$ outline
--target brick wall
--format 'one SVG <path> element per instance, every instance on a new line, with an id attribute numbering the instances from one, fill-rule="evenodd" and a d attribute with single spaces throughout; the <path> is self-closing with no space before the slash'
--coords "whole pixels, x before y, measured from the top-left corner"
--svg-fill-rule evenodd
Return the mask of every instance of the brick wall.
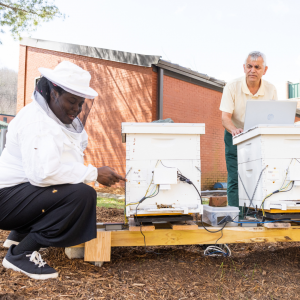
<path id="1" fill-rule="evenodd" d="M 176 79 L 168 76 L 164 76 L 163 107 L 163 118 L 171 118 L 174 122 L 191 123 L 205 123 L 205 135 L 201 135 L 201 148 L 202 190 L 208 189 L 212 189 L 214 182 L 227 182 L 227 175 L 225 158 L 224 133 L 224 129 L 221 123 L 221 114 L 219 107 L 222 93 Z"/>
<path id="2" fill-rule="evenodd" d="M 89 137 L 89 145 L 86 151 L 85 164 L 91 163 L 97 167 L 108 165 L 116 169 L 120 174 L 125 174 L 125 144 L 121 144 L 121 122 L 149 122 L 156 119 L 157 106 L 157 73 L 153 72 L 151 68 L 137 66 L 53 51 L 40 49 L 32 47 L 20 46 L 20 52 L 17 111 L 30 102 L 34 87 L 35 78 L 40 76 L 39 67 L 53 68 L 64 59 L 70 61 L 89 71 L 92 77 L 91 86 L 100 94 L 95 100 L 85 127 Z M 218 181 L 225 182 L 227 177 L 224 156 L 223 129 L 221 125 L 221 115 L 218 109 L 221 97 L 221 93 L 166 76 L 164 80 L 164 118 L 170 117 L 176 122 L 198 122 L 206 124 L 206 133 L 201 139 L 202 189 L 211 189 L 214 183 Z"/>
<path id="3" fill-rule="evenodd" d="M 0 121 L 4 121 L 5 122 L 10 123 L 10 122 L 14 117 L 13 116 L 9 116 L 3 115 L 0 114 Z M 5 117 L 7 120 L 6 122 L 4 119 Z"/>
<path id="4" fill-rule="evenodd" d="M 90 163 L 97 167 L 108 165 L 114 168 L 123 175 L 125 172 L 125 144 L 121 144 L 121 122 L 149 122 L 153 120 L 153 111 L 155 114 L 156 96 L 156 75 L 151 68 L 137 66 L 81 56 L 29 47 L 20 46 L 20 56 L 18 86 L 18 95 L 17 112 L 25 105 L 31 102 L 31 96 L 33 92 L 35 78 L 41 76 L 37 68 L 44 67 L 53 69 L 57 64 L 64 60 L 70 61 L 89 71 L 92 77 L 91 85 L 100 95 L 94 99 L 94 103 L 86 124 L 85 128 L 89 136 L 89 144 L 86 152 L 85 161 L 86 165 Z"/>

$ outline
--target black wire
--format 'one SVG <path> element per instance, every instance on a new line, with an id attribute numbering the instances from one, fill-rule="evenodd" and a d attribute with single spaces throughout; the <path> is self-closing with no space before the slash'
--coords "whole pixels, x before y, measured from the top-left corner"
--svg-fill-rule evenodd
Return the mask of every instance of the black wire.
<path id="1" fill-rule="evenodd" d="M 294 186 L 294 182 L 293 180 L 291 188 L 288 190 L 284 191 L 280 191 L 280 194 L 282 192 L 286 192 L 290 191 L 293 187 Z"/>
<path id="2" fill-rule="evenodd" d="M 225 222 L 222 228 L 216 231 L 211 231 L 209 230 L 204 226 L 202 214 L 201 217 L 201 221 L 203 228 L 207 231 L 211 233 L 216 233 L 222 231 L 224 229 L 228 222 Z"/>
<path id="3" fill-rule="evenodd" d="M 200 198 L 201 204 L 203 203 L 201 195 L 195 185 L 191 182 L 192 186 L 193 185 L 197 192 Z"/>
<path id="4" fill-rule="evenodd" d="M 196 190 L 200 198 L 200 202 L 202 206 L 203 202 L 203 201 L 200 193 L 196 186 L 194 185 L 192 181 L 183 175 L 182 174 L 178 174 L 178 176 L 180 180 L 189 184 L 193 185 L 193 186 Z"/>
<path id="5" fill-rule="evenodd" d="M 221 231 L 221 237 L 218 238 L 215 243 L 215 246 L 217 246 L 217 242 L 223 237 L 223 228 Z"/>
<path id="6" fill-rule="evenodd" d="M 216 231 L 211 231 L 206 228 L 203 223 L 202 214 L 201 216 L 201 221 L 203 228 L 207 231 L 211 233 L 216 233 L 221 231 L 221 236 L 216 240 L 215 245 L 216 246 L 217 246 L 217 242 L 223 237 L 223 230 L 227 224 L 229 222 L 225 222 L 222 228 Z"/>
<path id="7" fill-rule="evenodd" d="M 149 198 L 152 198 L 158 195 L 159 191 L 159 187 L 158 185 L 158 189 L 155 195 L 147 197 L 144 197 L 141 199 L 136 207 L 136 213 L 134 217 L 136 223 L 138 222 L 137 215 L 137 211 L 140 204 L 141 203 L 145 200 Z M 140 231 L 144 239 L 144 245 L 146 254 L 147 253 L 153 253 L 158 255 L 165 254 L 163 253 L 158 253 L 154 251 L 150 251 L 146 249 L 147 245 L 146 244 L 146 240 L 145 236 L 142 231 L 142 222 L 140 222 Z"/>
<path id="8" fill-rule="evenodd" d="M 197 188 L 193 183 L 193 182 L 183 175 L 182 175 L 181 171 L 177 168 L 177 169 L 179 172 L 178 177 L 184 179 L 184 181 L 188 183 L 193 185 L 200 197 L 200 201 L 202 205 L 203 203 L 202 198 L 200 193 L 199 192 Z M 164 165 L 162 161 L 160 159 L 161 164 L 165 167 L 168 168 L 172 168 L 174 167 L 169 167 Z"/>

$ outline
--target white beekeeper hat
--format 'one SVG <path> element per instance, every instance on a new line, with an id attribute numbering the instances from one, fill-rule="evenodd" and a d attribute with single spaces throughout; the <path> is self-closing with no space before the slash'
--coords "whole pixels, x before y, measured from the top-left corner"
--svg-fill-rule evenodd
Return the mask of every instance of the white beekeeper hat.
<path id="1" fill-rule="evenodd" d="M 99 94 L 95 90 L 89 87 L 91 78 L 91 76 L 89 72 L 76 65 L 72 63 L 67 61 L 63 61 L 56 66 L 54 70 L 42 67 L 38 68 L 39 72 L 50 81 L 56 85 L 60 87 L 66 91 L 75 95 L 89 99 L 95 98 Z"/>

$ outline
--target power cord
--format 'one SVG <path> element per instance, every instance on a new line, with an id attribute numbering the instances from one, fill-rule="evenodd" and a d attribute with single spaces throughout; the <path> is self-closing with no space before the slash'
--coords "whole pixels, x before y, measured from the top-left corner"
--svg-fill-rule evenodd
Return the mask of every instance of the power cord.
<path id="1" fill-rule="evenodd" d="M 249 212 L 249 209 L 252 203 L 253 208 L 254 207 L 253 202 L 254 197 L 259 183 L 261 178 L 262 174 L 264 171 L 268 166 L 268 164 L 261 172 L 260 174 L 257 182 L 253 193 L 252 198 L 250 198 L 248 193 L 245 187 L 241 177 L 238 171 L 238 175 L 243 187 L 250 202 L 250 203 L 247 210 L 246 215 L 247 216 Z M 256 213 L 256 209 L 255 207 L 255 211 Z"/>
<path id="2" fill-rule="evenodd" d="M 145 197 L 145 196 L 139 201 L 137 206 L 136 207 L 136 213 L 134 217 L 136 223 L 138 223 L 137 215 L 137 211 L 140 204 L 144 201 L 149 198 L 152 198 L 158 195 L 159 191 L 159 185 L 157 185 L 157 191 L 156 193 L 151 195 L 152 196 Z M 140 232 L 142 235 L 144 239 L 144 245 L 146 254 L 147 253 L 153 253 L 159 255 L 164 254 L 162 253 L 158 253 L 154 251 L 150 251 L 146 249 L 147 245 L 146 244 L 146 239 L 144 234 L 142 230 L 142 222 L 140 222 Z"/>
<path id="3" fill-rule="evenodd" d="M 178 177 L 180 181 L 185 182 L 189 184 L 193 185 L 193 186 L 196 190 L 200 198 L 201 205 L 203 203 L 201 195 L 199 191 L 192 181 L 183 175 L 179 169 L 177 167 L 178 172 L 177 173 L 177 177 Z M 173 167 L 165 166 L 161 160 L 160 159 L 160 163 L 166 168 L 175 168 Z M 196 168 L 201 172 L 201 171 L 197 166 Z"/>
<path id="4" fill-rule="evenodd" d="M 222 248 L 217 246 L 209 246 L 205 249 L 204 254 L 206 256 L 219 256 L 230 257 L 231 255 L 231 251 L 227 244 L 223 244 L 223 246 L 225 249 L 225 250 Z"/>
<path id="5" fill-rule="evenodd" d="M 210 233 L 214 233 L 221 232 L 221 236 L 217 239 L 214 245 L 208 246 L 204 252 L 204 255 L 219 256 L 221 255 L 216 253 L 218 247 L 218 251 L 224 256 L 231 256 L 231 252 L 228 246 L 225 244 L 229 251 L 225 253 L 221 248 L 217 246 L 217 242 L 223 237 L 223 230 L 227 224 L 229 222 L 225 220 L 223 223 L 224 223 L 223 227 L 218 230 L 214 231 L 208 230 L 204 225 L 203 221 L 203 217 L 201 214 L 201 223 L 203 227 L 206 231 Z M 214 253 L 209 252 L 213 249 L 215 250 Z M 225 219 L 225 217 L 221 222 L 217 223 L 219 224 Z"/>

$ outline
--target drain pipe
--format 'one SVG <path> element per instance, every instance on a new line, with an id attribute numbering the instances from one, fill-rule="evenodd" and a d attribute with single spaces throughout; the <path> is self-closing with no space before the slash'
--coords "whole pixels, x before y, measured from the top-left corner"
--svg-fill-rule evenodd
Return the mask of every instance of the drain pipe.
<path id="1" fill-rule="evenodd" d="M 159 67 L 158 70 L 158 93 L 157 110 L 157 120 L 162 120 L 163 118 L 163 85 L 164 69 L 163 69 Z"/>

